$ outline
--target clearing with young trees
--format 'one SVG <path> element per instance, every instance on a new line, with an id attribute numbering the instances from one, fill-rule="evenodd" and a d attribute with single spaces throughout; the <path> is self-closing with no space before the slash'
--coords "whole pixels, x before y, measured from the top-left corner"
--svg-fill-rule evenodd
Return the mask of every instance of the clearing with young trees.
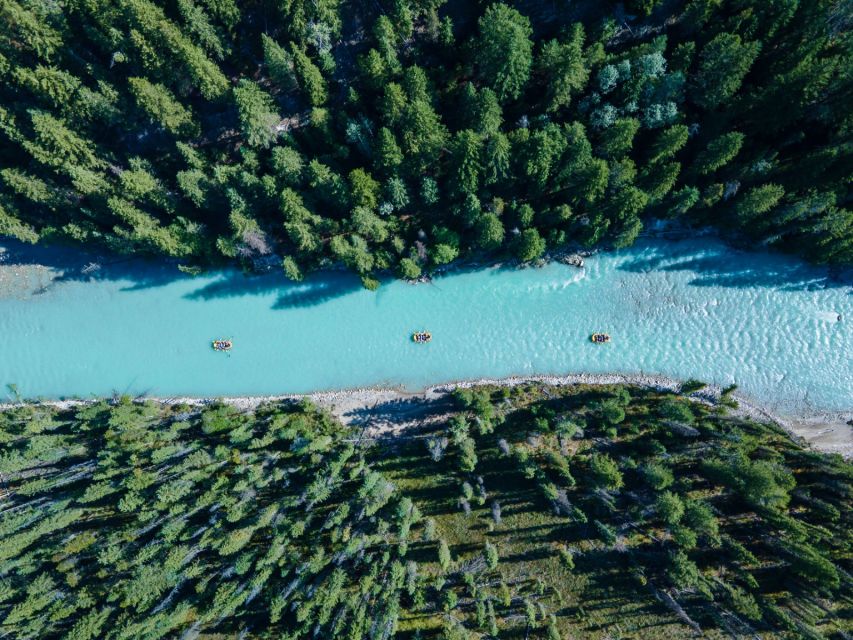
<path id="1" fill-rule="evenodd" d="M 839 639 L 851 634 L 853 466 L 838 457 L 812 452 L 791 440 L 778 426 L 732 417 L 727 393 L 715 407 L 678 395 L 633 387 L 525 386 L 464 389 L 441 401 L 444 418 L 383 437 L 361 427 L 348 428 L 307 401 L 262 405 L 251 413 L 215 402 L 201 408 L 119 398 L 66 409 L 27 403 L 0 412 L 0 480 L 0 633 L 13 638 L 331 638 L 542 639 L 737 637 Z"/>

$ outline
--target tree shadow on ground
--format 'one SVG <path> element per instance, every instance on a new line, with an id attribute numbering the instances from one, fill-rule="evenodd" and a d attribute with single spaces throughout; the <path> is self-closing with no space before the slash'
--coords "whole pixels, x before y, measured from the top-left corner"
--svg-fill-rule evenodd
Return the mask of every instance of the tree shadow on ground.
<path id="1" fill-rule="evenodd" d="M 367 426 L 377 423 L 387 424 L 406 423 L 416 420 L 421 421 L 443 415 L 453 407 L 453 400 L 448 397 L 443 397 L 437 400 L 432 400 L 421 397 L 413 397 L 386 401 L 371 406 L 351 410 L 342 416 L 343 420 L 348 424 L 354 426 Z"/>

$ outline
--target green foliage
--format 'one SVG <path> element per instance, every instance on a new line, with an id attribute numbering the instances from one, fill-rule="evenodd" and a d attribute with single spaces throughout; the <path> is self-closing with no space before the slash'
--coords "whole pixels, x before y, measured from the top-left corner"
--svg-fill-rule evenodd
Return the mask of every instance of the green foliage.
<path id="1" fill-rule="evenodd" d="M 738 200 L 735 205 L 736 214 L 741 221 L 745 223 L 752 223 L 757 222 L 759 217 L 771 211 L 779 202 L 784 195 L 784 188 L 777 184 L 767 184 L 754 187 L 744 193 Z"/>
<path id="2" fill-rule="evenodd" d="M 831 589 L 839 587 L 840 579 L 837 569 L 831 561 L 821 554 L 813 547 L 807 544 L 791 543 L 786 552 L 791 557 L 791 568 L 797 575 L 817 585 L 821 585 Z"/>
<path id="3" fill-rule="evenodd" d="M 658 495 L 655 505 L 656 510 L 661 519 L 668 525 L 672 526 L 678 524 L 684 514 L 684 506 L 678 495 L 669 491 L 664 491 Z"/>
<path id="4" fill-rule="evenodd" d="M 732 97 L 739 89 L 746 74 L 757 57 L 761 47 L 759 43 L 743 41 L 738 34 L 720 33 L 704 46 L 699 55 L 699 66 L 695 82 L 695 101 L 701 106 L 707 109 L 713 109 Z"/>
<path id="5" fill-rule="evenodd" d="M 477 224 L 478 232 L 478 236 L 477 241 L 479 246 L 486 249 L 493 249 L 501 245 L 505 236 L 505 232 L 504 227 L 499 218 L 490 212 L 480 217 Z"/>
<path id="6" fill-rule="evenodd" d="M 601 403 L 600 410 L 603 418 L 606 423 L 610 425 L 615 425 L 621 423 L 625 420 L 625 412 L 621 403 L 613 399 L 607 399 Z"/>
<path id="7" fill-rule="evenodd" d="M 596 485 L 608 490 L 619 490 L 624 484 L 622 475 L 616 462 L 606 454 L 595 453 L 590 457 L 588 462 L 593 481 Z"/>
<path id="8" fill-rule="evenodd" d="M 689 425 L 693 423 L 695 419 L 692 407 L 689 402 L 677 397 L 667 397 L 661 402 L 659 410 L 661 415 L 665 420 Z"/>
<path id="9" fill-rule="evenodd" d="M 482 141 L 476 132 L 468 130 L 464 130 L 457 133 L 453 142 L 453 149 L 454 159 L 453 163 L 454 181 L 459 192 L 475 194 L 477 191 L 481 168 L 480 163 Z"/>
<path id="10" fill-rule="evenodd" d="M 523 230 L 518 238 L 516 246 L 516 256 L 523 262 L 528 262 L 539 258 L 544 254 L 546 247 L 546 243 L 537 230 L 532 228 Z"/>
<path id="11" fill-rule="evenodd" d="M 438 546 L 438 562 L 442 570 L 446 572 L 450 569 L 452 562 L 451 554 L 448 546 L 445 540 L 441 539 Z"/>
<path id="12" fill-rule="evenodd" d="M 412 280 L 419 278 L 421 274 L 421 269 L 415 261 L 409 258 L 404 258 L 400 260 L 399 269 L 399 274 L 401 278 Z"/>
<path id="13" fill-rule="evenodd" d="M 320 70 L 303 50 L 299 48 L 296 44 L 291 43 L 291 53 L 295 75 L 300 88 L 312 105 L 317 106 L 323 104 L 327 98 L 327 90 L 326 85 Z"/>
<path id="14" fill-rule="evenodd" d="M 722 482 L 736 490 L 745 501 L 754 507 L 779 510 L 787 507 L 790 498 L 789 491 L 797 484 L 788 470 L 767 460 L 751 460 L 742 452 L 727 460 L 714 460 L 707 463 L 709 472 Z"/>
<path id="15" fill-rule="evenodd" d="M 484 551 L 484 555 L 488 569 L 493 570 L 498 566 L 499 559 L 499 555 L 496 547 L 490 543 L 487 543 Z"/>
<path id="16" fill-rule="evenodd" d="M 370 638 L 377 627 L 422 634 L 443 628 L 451 637 L 523 635 L 528 628 L 546 636 L 584 637 L 624 620 L 626 606 L 641 611 L 675 639 L 692 634 L 683 617 L 702 620 L 706 634 L 726 633 L 725 617 L 703 616 L 710 604 L 739 617 L 767 638 L 804 626 L 824 635 L 845 622 L 844 576 L 849 573 L 850 463 L 802 449 L 776 427 L 709 412 L 694 416 L 702 434 L 690 439 L 671 436 L 655 416 L 665 400 L 689 407 L 684 399 L 643 389 L 523 385 L 461 389 L 434 409 L 452 415 L 446 426 L 427 421 L 419 427 L 431 440 L 458 448 L 459 454 L 435 458 L 420 438 L 404 438 L 367 446 L 358 435 L 309 402 L 265 404 L 248 413 L 222 403 L 200 407 L 134 402 L 127 398 L 62 408 L 23 403 L 0 412 L 1 465 L 7 503 L 0 516 L 0 630 L 11 637 L 112 638 L 199 635 L 349 638 Z M 606 401 L 629 409 L 614 440 L 568 432 L 568 419 L 590 424 Z M 461 487 L 466 513 L 449 501 L 447 487 Z M 800 605 L 820 596 L 819 620 Z M 562 604 L 571 600 L 589 613 L 579 616 Z M 673 599 L 676 607 L 661 607 L 657 597 Z"/>
<path id="17" fill-rule="evenodd" d="M 502 3 L 496 3 L 487 8 L 479 23 L 479 37 L 475 46 L 480 73 L 485 82 L 493 89 L 501 101 L 518 98 L 529 77 L 533 58 L 532 54 L 533 44 L 530 39 L 532 32 L 529 20 L 514 9 Z"/>
<path id="18" fill-rule="evenodd" d="M 642 467 L 642 475 L 646 482 L 656 491 L 660 491 L 672 485 L 674 481 L 674 476 L 671 470 L 662 464 L 655 462 L 650 462 Z"/>
<path id="19" fill-rule="evenodd" d="M 583 90 L 589 78 L 589 71 L 584 57 L 583 48 L 585 37 L 583 24 L 577 23 L 572 26 L 569 38 L 565 40 L 554 39 L 543 43 L 537 62 L 537 65 L 546 78 L 548 95 L 547 110 L 554 111 L 569 106 L 573 97 Z"/>
<path id="20" fill-rule="evenodd" d="M 291 55 L 273 39 L 265 34 L 261 34 L 262 45 L 264 57 L 271 79 L 283 89 L 289 89 L 295 84 L 294 65 Z"/>
<path id="21" fill-rule="evenodd" d="M 679 393 L 687 395 L 703 389 L 707 386 L 704 382 L 694 379 L 687 379 L 681 386 Z"/>
<path id="22" fill-rule="evenodd" d="M 473 472 L 477 465 L 478 459 L 476 451 L 476 443 L 471 437 L 463 437 L 459 443 L 459 461 L 460 469 L 465 472 Z"/>
<path id="23" fill-rule="evenodd" d="M 181 104 L 165 86 L 151 83 L 146 78 L 129 78 L 128 83 L 130 91 L 140 108 L 153 120 L 172 133 L 192 133 L 195 128 L 191 112 Z"/>
<path id="24" fill-rule="evenodd" d="M 388 171 L 393 170 L 402 164 L 404 160 L 402 152 L 392 131 L 386 127 L 382 127 L 379 131 L 377 137 L 376 160 L 380 167 Z"/>
<path id="25" fill-rule="evenodd" d="M 375 209 L 378 205 L 378 201 L 380 185 L 368 172 L 362 169 L 355 169 L 349 174 L 350 192 L 353 204 L 371 209 Z"/>
<path id="26" fill-rule="evenodd" d="M 741 148 L 745 139 L 744 135 L 738 132 L 730 132 L 719 137 L 711 141 L 706 148 L 698 155 L 695 165 L 696 169 L 702 174 L 708 174 L 713 172 L 727 164 L 737 155 Z"/>
<path id="27" fill-rule="evenodd" d="M 712 546 L 718 546 L 720 543 L 719 530 L 719 523 L 714 515 L 710 506 L 706 503 L 699 501 L 688 501 L 685 506 L 685 516 L 684 521 L 696 534 L 705 536 Z"/>
<path id="28" fill-rule="evenodd" d="M 276 128 L 279 122 L 280 118 L 270 97 L 255 83 L 245 79 L 240 81 L 234 89 L 234 98 L 237 108 L 241 125 L 248 143 L 253 146 L 267 147 L 274 142 L 278 134 Z"/>
<path id="29" fill-rule="evenodd" d="M 416 247 L 418 268 L 430 269 L 481 251 L 535 261 L 546 245 L 629 246 L 650 217 L 662 216 L 749 234 L 757 242 L 832 264 L 853 264 L 853 213 L 849 212 L 848 22 L 834 0 L 764 2 L 699 0 L 676 4 L 644 0 L 626 2 L 626 24 L 608 17 L 612 7 L 586 0 L 568 13 L 529 6 L 464 2 L 439 16 L 439 3 L 398 0 L 368 9 L 356 31 L 343 28 L 349 7 L 336 0 L 238 4 L 232 0 L 141 0 L 56 3 L 9 0 L 0 7 L 0 162 L 4 188 L 0 201 L 0 233 L 28 242 L 69 241 L 125 252 L 181 256 L 183 268 L 193 270 L 225 260 L 253 266 L 249 238 L 265 238 L 263 255 L 285 256 L 292 277 L 339 261 L 374 287 L 378 271 L 401 273 L 402 247 Z M 156 189 L 130 193 L 128 173 L 138 185 L 141 164 Z M 428 235 L 435 226 L 454 234 L 453 243 Z M 272 203 L 288 199 L 284 223 Z"/>
<path id="30" fill-rule="evenodd" d="M 286 256 L 283 260 L 282 267 L 286 276 L 293 281 L 300 281 L 303 279 L 303 275 L 295 259 L 291 256 Z"/>
<path id="31" fill-rule="evenodd" d="M 635 118 L 623 118 L 615 121 L 602 135 L 602 150 L 605 156 L 612 158 L 619 158 L 631 151 L 634 138 L 640 128 L 640 122 Z"/>
<path id="32" fill-rule="evenodd" d="M 689 139 L 689 130 L 687 126 L 683 125 L 675 125 L 666 129 L 662 130 L 651 146 L 649 161 L 654 162 L 673 156 L 687 144 Z"/>

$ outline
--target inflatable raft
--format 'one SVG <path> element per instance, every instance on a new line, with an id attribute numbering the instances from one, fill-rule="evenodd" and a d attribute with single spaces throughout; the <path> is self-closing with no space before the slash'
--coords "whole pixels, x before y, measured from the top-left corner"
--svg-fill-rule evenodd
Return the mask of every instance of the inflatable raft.
<path id="1" fill-rule="evenodd" d="M 220 339 L 212 341 L 212 348 L 216 351 L 229 351 L 232 349 L 233 345 L 232 341 L 228 339 Z"/>
<path id="2" fill-rule="evenodd" d="M 416 332 L 412 334 L 412 341 L 416 343 L 427 343 L 431 341 L 432 337 L 431 333 L 424 331 L 419 331 L 421 332 Z"/>
<path id="3" fill-rule="evenodd" d="M 590 338 L 592 342 L 598 344 L 602 344 L 610 342 L 611 338 L 610 338 L 609 334 L 603 333 L 593 333 Z"/>

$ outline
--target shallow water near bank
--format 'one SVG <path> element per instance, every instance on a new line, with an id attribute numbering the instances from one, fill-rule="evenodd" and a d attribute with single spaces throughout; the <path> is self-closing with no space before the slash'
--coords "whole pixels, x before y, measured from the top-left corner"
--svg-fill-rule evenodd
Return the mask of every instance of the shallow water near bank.
<path id="1" fill-rule="evenodd" d="M 707 237 L 684 241 L 643 240 L 631 249 L 589 257 L 583 270 L 553 262 L 542 268 L 492 268 L 446 275 L 427 285 L 388 281 L 376 293 L 361 289 L 357 278 L 341 273 L 321 274 L 295 285 L 279 275 L 247 276 L 230 270 L 189 278 L 171 267 L 136 260 L 94 264 L 92 257 L 60 249 L 27 248 L 7 243 L 0 257 L 0 384 L 14 384 L 22 397 L 85 397 L 116 392 L 165 396 L 267 395 L 372 386 L 401 386 L 412 391 L 444 381 L 513 375 L 622 372 L 663 374 L 675 378 L 696 378 L 722 385 L 737 383 L 745 394 L 777 412 L 842 411 L 853 409 L 853 297 L 851 283 L 829 278 L 827 271 L 781 255 L 737 251 Z M 232 338 L 235 350 L 228 354 L 212 352 L 210 340 Z M 425 346 L 410 342 L 412 330 L 430 330 L 434 340 Z M 588 336 L 598 330 L 613 336 L 608 345 L 592 345 Z"/>

